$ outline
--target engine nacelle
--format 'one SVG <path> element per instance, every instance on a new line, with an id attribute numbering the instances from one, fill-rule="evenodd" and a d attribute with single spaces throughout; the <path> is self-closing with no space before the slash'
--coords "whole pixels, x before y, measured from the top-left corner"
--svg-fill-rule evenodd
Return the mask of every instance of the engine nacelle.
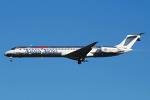
<path id="1" fill-rule="evenodd" d="M 118 51 L 116 47 L 101 47 L 101 51 L 107 53 L 117 53 Z"/>
<path id="2" fill-rule="evenodd" d="M 111 47 L 101 47 L 101 52 L 108 53 L 116 53 L 121 54 L 131 51 L 132 49 L 123 48 Z"/>
<path id="3" fill-rule="evenodd" d="M 115 47 L 101 47 L 101 51 L 105 53 L 114 53 L 121 54 L 125 53 L 126 49 L 120 48 L 122 49 Z"/>

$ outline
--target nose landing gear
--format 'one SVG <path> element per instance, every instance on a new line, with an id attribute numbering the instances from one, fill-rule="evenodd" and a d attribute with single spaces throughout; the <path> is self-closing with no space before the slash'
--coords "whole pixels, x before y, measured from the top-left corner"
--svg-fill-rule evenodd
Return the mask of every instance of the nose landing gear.
<path id="1" fill-rule="evenodd" d="M 10 61 L 12 62 L 12 57 L 10 57 Z"/>

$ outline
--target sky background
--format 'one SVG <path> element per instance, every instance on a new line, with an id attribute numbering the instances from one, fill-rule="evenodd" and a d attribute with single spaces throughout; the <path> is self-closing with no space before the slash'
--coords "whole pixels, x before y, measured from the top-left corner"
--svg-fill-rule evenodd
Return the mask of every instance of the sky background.
<path id="1" fill-rule="evenodd" d="M 79 64 L 75 61 L 65 58 L 14 58 L 12 63 L 9 58 L 4 56 L 5 52 L 16 46 L 27 46 L 31 45 L 38 46 L 85 46 L 96 41 L 100 41 L 95 46 L 113 46 L 118 44 L 129 34 L 137 34 L 143 32 L 147 33 L 141 36 L 141 42 L 136 42 L 132 49 L 135 50 L 150 50 L 150 0 L 0 0 L 0 44 L 1 48 L 0 53 L 0 100 L 150 100 L 150 52 L 146 51 L 133 51 L 119 56 L 107 58 L 87 58 L 91 62 Z"/>

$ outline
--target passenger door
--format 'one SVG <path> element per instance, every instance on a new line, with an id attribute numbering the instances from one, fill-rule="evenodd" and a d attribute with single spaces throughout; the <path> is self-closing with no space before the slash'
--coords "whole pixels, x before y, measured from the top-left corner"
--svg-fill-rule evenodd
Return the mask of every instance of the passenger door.
<path id="1" fill-rule="evenodd" d="M 20 47 L 16 47 L 16 53 L 19 54 L 20 52 Z"/>

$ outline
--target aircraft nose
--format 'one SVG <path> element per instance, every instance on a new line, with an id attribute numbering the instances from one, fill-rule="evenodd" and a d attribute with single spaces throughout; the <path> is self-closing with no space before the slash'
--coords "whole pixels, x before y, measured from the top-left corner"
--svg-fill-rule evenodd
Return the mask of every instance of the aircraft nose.
<path id="1" fill-rule="evenodd" d="M 5 56 L 9 56 L 10 52 L 8 51 L 4 53 Z"/>
<path id="2" fill-rule="evenodd" d="M 4 54 L 6 57 L 8 55 L 6 51 Z"/>

